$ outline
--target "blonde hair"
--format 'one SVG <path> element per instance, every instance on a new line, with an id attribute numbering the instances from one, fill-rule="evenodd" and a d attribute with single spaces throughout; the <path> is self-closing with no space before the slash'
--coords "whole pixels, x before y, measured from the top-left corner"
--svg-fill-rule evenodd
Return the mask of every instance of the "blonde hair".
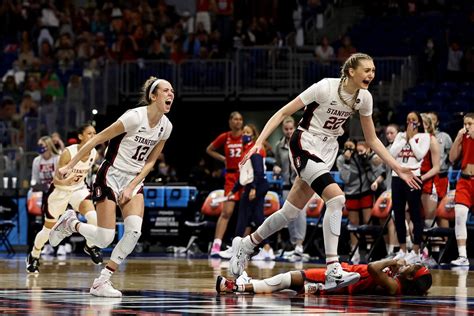
<path id="1" fill-rule="evenodd" d="M 282 123 L 283 125 L 289 123 L 293 123 L 293 125 L 295 125 L 295 121 L 293 117 L 292 116 L 288 116 L 286 117 L 285 117 Z"/>
<path id="2" fill-rule="evenodd" d="M 433 123 L 430 117 L 425 113 L 421 113 L 422 121 L 427 123 L 428 127 L 426 130 L 429 134 L 434 134 L 435 129 L 433 125 Z"/>
<path id="3" fill-rule="evenodd" d="M 39 141 L 41 141 L 45 143 L 48 150 L 54 155 L 59 155 L 60 153 L 56 147 L 55 146 L 53 142 L 51 137 L 49 136 L 44 136 L 40 138 Z"/>
<path id="4" fill-rule="evenodd" d="M 141 92 L 141 97 L 139 103 L 140 104 L 148 105 L 152 103 L 151 98 L 150 100 L 150 95 L 154 93 L 154 91 L 150 91 L 150 89 L 155 81 L 160 80 L 159 78 L 152 76 L 150 76 L 145 82 L 142 87 Z M 159 84 L 158 84 L 154 90 L 158 89 Z"/>
<path id="5" fill-rule="evenodd" d="M 341 93 L 342 87 L 343 82 L 350 77 L 349 69 L 356 69 L 359 65 L 361 60 L 373 60 L 371 56 L 363 53 L 354 53 L 345 61 L 341 67 L 340 73 L 341 75 L 341 79 L 338 88 L 338 95 L 342 102 L 347 106 L 354 110 L 354 105 L 359 93 L 358 89 L 356 93 L 353 98 L 353 104 L 347 103 L 343 98 Z"/>

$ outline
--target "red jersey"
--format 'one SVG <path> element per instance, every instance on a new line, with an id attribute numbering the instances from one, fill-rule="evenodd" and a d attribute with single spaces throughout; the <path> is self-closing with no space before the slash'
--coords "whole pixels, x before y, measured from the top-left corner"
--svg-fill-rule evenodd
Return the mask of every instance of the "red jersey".
<path id="1" fill-rule="evenodd" d="M 467 133 L 463 135 L 462 146 L 462 153 L 461 170 L 463 170 L 467 165 L 468 164 L 474 164 L 474 139 L 468 136 L 468 134 Z"/>
<path id="2" fill-rule="evenodd" d="M 227 171 L 233 172 L 237 172 L 239 167 L 239 163 L 243 155 L 243 150 L 242 137 L 241 135 L 234 137 L 230 131 L 229 132 L 225 132 L 219 135 L 212 143 L 212 145 L 215 149 L 224 148 L 225 162 Z"/>
<path id="3" fill-rule="evenodd" d="M 431 152 L 430 149 L 424 157 L 421 166 L 420 170 L 421 174 L 425 174 L 426 173 L 431 169 L 433 165 L 432 162 Z"/>
<path id="4" fill-rule="evenodd" d="M 381 287 L 376 284 L 376 283 L 368 271 L 368 264 L 352 265 L 342 263 L 341 265 L 345 271 L 352 272 L 356 272 L 360 274 L 360 278 L 358 282 L 347 287 L 342 288 L 338 290 L 327 292 L 322 290 L 321 295 L 328 294 L 372 294 L 377 293 L 377 289 L 379 289 L 378 293 L 380 293 Z M 325 283 L 325 268 L 317 268 L 315 269 L 308 269 L 303 271 L 304 277 L 306 281 L 318 283 Z M 401 287 L 399 282 L 397 282 L 399 285 L 398 289 L 397 294 L 401 294 Z M 391 271 L 387 269 L 387 274 L 391 275 Z"/>

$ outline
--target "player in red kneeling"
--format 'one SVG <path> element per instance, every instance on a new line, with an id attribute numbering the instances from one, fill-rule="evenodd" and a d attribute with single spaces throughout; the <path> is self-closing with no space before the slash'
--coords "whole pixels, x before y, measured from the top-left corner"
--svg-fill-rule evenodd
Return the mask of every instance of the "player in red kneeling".
<path id="1" fill-rule="evenodd" d="M 430 271 L 424 266 L 420 264 L 415 264 L 407 265 L 404 259 L 397 260 L 389 259 L 385 259 L 368 264 L 354 265 L 342 264 L 343 269 L 349 272 L 356 272 L 360 274 L 360 278 L 350 285 L 333 291 L 326 291 L 324 285 L 326 268 L 316 268 L 283 273 L 264 280 L 252 280 L 248 278 L 241 277 L 235 281 L 226 279 L 220 275 L 217 279 L 216 286 L 217 292 L 242 292 L 259 294 L 276 292 L 286 289 L 290 289 L 300 293 L 308 293 L 320 295 L 345 294 L 388 295 L 422 295 L 426 294 L 432 284 L 432 277 Z"/>

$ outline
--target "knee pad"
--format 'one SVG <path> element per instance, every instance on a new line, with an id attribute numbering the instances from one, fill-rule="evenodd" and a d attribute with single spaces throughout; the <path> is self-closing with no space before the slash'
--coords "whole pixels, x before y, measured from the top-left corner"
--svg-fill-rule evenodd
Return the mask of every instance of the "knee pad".
<path id="1" fill-rule="evenodd" d="M 97 247 L 101 248 L 105 248 L 109 246 L 113 241 L 115 237 L 115 230 L 113 229 L 108 229 L 100 227 L 97 227 L 97 232 L 96 239 L 92 241 Z"/>
<path id="2" fill-rule="evenodd" d="M 90 210 L 92 211 L 88 211 L 84 216 L 86 219 L 87 223 L 92 225 L 97 226 L 97 214 L 95 210 Z"/>
<path id="3" fill-rule="evenodd" d="M 456 204 L 455 207 L 455 235 L 457 240 L 459 239 L 463 240 L 467 239 L 467 229 L 466 225 L 469 209 L 464 205 L 460 204 Z"/>
<path id="4" fill-rule="evenodd" d="M 281 209 L 273 214 L 265 220 L 263 224 L 258 227 L 256 232 L 262 239 L 266 239 L 274 233 L 278 231 L 287 226 L 289 222 L 294 220 L 298 215 L 302 211 L 290 203 L 291 202 L 286 201 Z"/>
<path id="5" fill-rule="evenodd" d="M 125 231 L 123 236 L 114 249 L 111 255 L 111 260 L 118 264 L 122 264 L 120 263 L 133 251 L 141 235 L 141 228 L 143 219 L 139 216 L 135 215 L 130 215 L 124 219 L 124 225 Z"/>
<path id="6" fill-rule="evenodd" d="M 339 236 L 340 232 L 342 216 L 342 210 L 345 204 L 346 199 L 345 199 L 344 195 L 340 195 L 326 201 L 326 212 L 323 221 L 323 226 L 328 226 L 332 234 Z"/>
<path id="7" fill-rule="evenodd" d="M 287 222 L 290 222 L 296 219 L 302 211 L 293 205 L 288 201 L 285 201 L 284 205 L 283 206 L 280 211 L 282 215 L 286 218 Z"/>

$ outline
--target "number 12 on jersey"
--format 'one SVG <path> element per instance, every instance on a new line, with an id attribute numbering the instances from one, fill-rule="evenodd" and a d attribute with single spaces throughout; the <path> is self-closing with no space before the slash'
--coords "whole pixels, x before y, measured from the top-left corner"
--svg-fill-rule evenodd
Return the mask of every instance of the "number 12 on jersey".
<path id="1" fill-rule="evenodd" d="M 143 161 L 145 158 L 145 156 L 148 152 L 150 148 L 149 146 L 140 146 L 142 145 L 138 146 L 135 153 L 132 157 L 132 159 L 134 159 L 138 161 Z"/>

